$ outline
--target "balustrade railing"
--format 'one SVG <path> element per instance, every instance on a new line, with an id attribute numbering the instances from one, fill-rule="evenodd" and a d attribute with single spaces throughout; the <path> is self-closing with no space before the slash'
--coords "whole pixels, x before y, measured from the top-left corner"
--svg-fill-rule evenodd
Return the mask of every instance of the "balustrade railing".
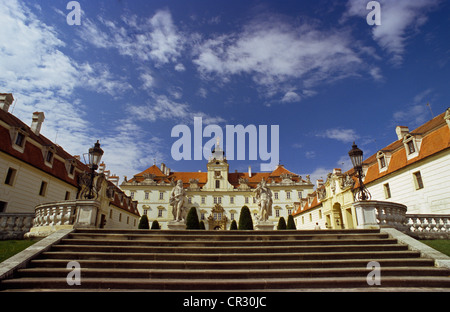
<path id="1" fill-rule="evenodd" d="M 0 213 L 0 240 L 11 239 L 22 239 L 24 234 L 29 231 L 33 224 L 33 219 L 35 215 L 34 213 Z"/>
<path id="2" fill-rule="evenodd" d="M 416 215 L 406 215 L 406 220 L 405 224 L 406 224 L 408 230 L 413 233 L 450 233 L 450 215 L 414 214 Z"/>
<path id="3" fill-rule="evenodd" d="M 33 221 L 33 227 L 47 226 L 66 225 L 70 225 L 74 223 L 76 212 L 76 208 L 77 206 L 76 201 L 65 201 L 63 202 L 53 203 L 49 203 L 36 206 L 35 211 L 35 217 Z"/>

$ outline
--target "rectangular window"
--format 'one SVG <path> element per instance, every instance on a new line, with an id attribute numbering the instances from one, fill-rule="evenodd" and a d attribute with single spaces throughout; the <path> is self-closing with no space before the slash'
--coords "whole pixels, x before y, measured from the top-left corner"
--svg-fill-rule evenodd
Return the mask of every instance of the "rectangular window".
<path id="1" fill-rule="evenodd" d="M 188 197 L 188 203 L 191 204 L 192 202 L 192 197 Z"/>
<path id="2" fill-rule="evenodd" d="M 7 203 L 8 202 L 0 201 L 0 213 L 2 213 L 6 211 Z"/>
<path id="3" fill-rule="evenodd" d="M 119 212 L 119 222 L 121 222 L 122 216 L 121 212 L 120 214 Z"/>
<path id="4" fill-rule="evenodd" d="M 280 209 L 276 209 L 275 212 L 276 210 L 276 217 L 280 217 Z"/>
<path id="5" fill-rule="evenodd" d="M 387 183 L 383 185 L 385 197 L 387 199 L 391 198 L 391 193 L 389 183 Z"/>
<path id="6" fill-rule="evenodd" d="M 420 171 L 413 173 L 414 178 L 415 188 L 416 190 L 424 188 L 423 182 Z"/>
<path id="7" fill-rule="evenodd" d="M 302 193 L 300 190 L 298 193 L 298 198 L 301 199 L 302 197 Z"/>
<path id="8" fill-rule="evenodd" d="M 249 197 L 246 196 L 245 199 L 245 203 L 248 204 L 249 202 Z"/>
<path id="9" fill-rule="evenodd" d="M 18 132 L 16 137 L 15 144 L 20 147 L 23 147 L 25 141 L 25 137 L 22 133 Z"/>
<path id="10" fill-rule="evenodd" d="M 110 209 L 109 218 L 112 219 L 113 215 L 113 211 L 114 210 Z"/>
<path id="11" fill-rule="evenodd" d="M 44 196 L 46 195 L 47 187 L 47 182 L 43 181 L 41 183 L 39 194 L 40 196 Z"/>
<path id="12" fill-rule="evenodd" d="M 134 191 L 131 191 L 130 194 L 131 199 L 134 199 L 135 193 Z"/>
<path id="13" fill-rule="evenodd" d="M 11 186 L 15 183 L 14 182 L 17 170 L 12 168 L 9 168 L 7 172 L 6 178 L 4 183 Z"/>
<path id="14" fill-rule="evenodd" d="M 234 196 L 231 196 L 230 199 L 230 204 L 234 204 Z"/>
<path id="15" fill-rule="evenodd" d="M 231 221 L 235 220 L 235 214 L 234 213 L 230 213 L 230 217 Z"/>
<path id="16" fill-rule="evenodd" d="M 149 192 L 145 192 L 144 198 L 147 200 L 149 199 Z"/>
<path id="17" fill-rule="evenodd" d="M 380 159 L 380 166 L 381 168 L 385 168 L 386 166 L 385 158 L 383 155 Z"/>
<path id="18" fill-rule="evenodd" d="M 148 215 L 148 209 L 144 209 L 143 211 L 143 215 Z"/>
<path id="19" fill-rule="evenodd" d="M 74 164 L 70 164 L 69 173 L 71 175 L 73 175 L 75 170 L 75 168 Z"/>
<path id="20" fill-rule="evenodd" d="M 288 209 L 288 215 L 291 215 L 292 213 L 292 209 Z"/>
<path id="21" fill-rule="evenodd" d="M 222 202 L 222 198 L 220 197 L 218 197 L 218 203 L 221 204 Z"/>
<path id="22" fill-rule="evenodd" d="M 66 191 L 65 196 L 65 200 L 70 200 L 70 192 L 68 191 Z"/>
<path id="23" fill-rule="evenodd" d="M 51 163 L 52 163 L 53 157 L 53 152 L 49 151 L 48 150 L 46 157 L 46 162 Z"/>
<path id="24" fill-rule="evenodd" d="M 290 192 L 286 192 L 286 198 L 289 199 L 290 199 L 290 195 L 291 193 Z"/>
<path id="25" fill-rule="evenodd" d="M 207 197 L 203 196 L 201 198 L 201 204 L 205 204 L 206 198 Z"/>
<path id="26" fill-rule="evenodd" d="M 162 217 L 163 215 L 163 209 L 158 209 L 158 217 Z"/>
<path id="27" fill-rule="evenodd" d="M 274 198 L 277 199 L 278 199 L 278 192 L 274 192 Z"/>
<path id="28" fill-rule="evenodd" d="M 407 143 L 408 149 L 409 154 L 411 154 L 415 152 L 414 142 L 412 140 Z"/>
<path id="29" fill-rule="evenodd" d="M 256 198 L 254 196 L 253 198 L 253 202 L 255 205 L 256 201 Z"/>
<path id="30" fill-rule="evenodd" d="M 205 220 L 205 213 L 203 212 L 201 212 L 200 220 L 201 218 L 201 220 Z"/>
<path id="31" fill-rule="evenodd" d="M 220 188 L 220 180 L 216 180 L 215 183 L 215 188 Z"/>
<path id="32" fill-rule="evenodd" d="M 160 192 L 159 199 L 162 200 L 164 199 L 164 192 Z"/>

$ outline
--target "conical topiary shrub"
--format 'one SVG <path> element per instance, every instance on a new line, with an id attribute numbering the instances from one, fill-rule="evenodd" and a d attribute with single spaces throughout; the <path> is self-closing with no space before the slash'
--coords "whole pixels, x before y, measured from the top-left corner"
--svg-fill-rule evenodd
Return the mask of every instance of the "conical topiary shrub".
<path id="1" fill-rule="evenodd" d="M 277 229 L 278 230 L 286 230 L 286 223 L 284 217 L 280 217 L 278 222 Z"/>
<path id="2" fill-rule="evenodd" d="M 247 206 L 243 206 L 241 209 L 239 221 L 239 230 L 253 230 L 253 223 L 250 211 L 248 207 Z"/>
<path id="3" fill-rule="evenodd" d="M 238 230 L 237 224 L 236 220 L 234 220 L 231 222 L 230 229 L 231 230 Z"/>
<path id="4" fill-rule="evenodd" d="M 296 227 L 294 219 L 292 215 L 289 215 L 288 218 L 287 225 L 287 229 L 290 230 L 296 230 Z"/>
<path id="5" fill-rule="evenodd" d="M 154 230 L 159 230 L 160 228 L 159 222 L 156 220 L 155 219 L 152 223 L 151 229 Z"/>
<path id="6" fill-rule="evenodd" d="M 143 215 L 140 220 L 138 227 L 138 229 L 149 229 L 149 221 L 147 215 Z"/>
<path id="7" fill-rule="evenodd" d="M 201 230 L 205 230 L 206 228 L 205 229 L 205 225 L 203 221 L 203 220 L 199 222 L 199 229 Z"/>
<path id="8" fill-rule="evenodd" d="M 200 229 L 200 225 L 198 217 L 196 208 L 192 206 L 188 213 L 186 220 L 186 229 Z"/>

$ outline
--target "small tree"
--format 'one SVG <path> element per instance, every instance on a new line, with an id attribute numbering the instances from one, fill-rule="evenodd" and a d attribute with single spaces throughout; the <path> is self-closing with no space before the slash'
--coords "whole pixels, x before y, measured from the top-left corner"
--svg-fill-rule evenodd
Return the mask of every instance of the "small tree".
<path id="1" fill-rule="evenodd" d="M 278 222 L 277 229 L 278 230 L 286 230 L 286 223 L 284 217 L 280 217 Z"/>
<path id="2" fill-rule="evenodd" d="M 287 225 L 287 229 L 290 230 L 296 230 L 296 227 L 294 219 L 292 215 L 289 215 L 288 218 Z"/>
<path id="3" fill-rule="evenodd" d="M 186 229 L 200 229 L 200 225 L 198 217 L 196 208 L 192 206 L 188 213 L 186 220 Z"/>
<path id="4" fill-rule="evenodd" d="M 248 207 L 247 206 L 243 206 L 240 213 L 239 224 L 239 230 L 253 230 L 253 223 L 250 211 Z"/>
<path id="5" fill-rule="evenodd" d="M 206 228 L 205 229 L 205 225 L 202 219 L 199 223 L 199 229 L 201 230 L 205 230 Z"/>
<path id="6" fill-rule="evenodd" d="M 160 228 L 159 222 L 156 220 L 155 219 L 152 223 L 151 229 L 154 230 L 159 230 Z"/>
<path id="7" fill-rule="evenodd" d="M 231 222 L 230 229 L 231 230 L 238 230 L 237 224 L 236 220 L 234 220 Z"/>
<path id="8" fill-rule="evenodd" d="M 143 215 L 140 220 L 138 227 L 138 229 L 149 229 L 149 221 L 147 215 Z"/>

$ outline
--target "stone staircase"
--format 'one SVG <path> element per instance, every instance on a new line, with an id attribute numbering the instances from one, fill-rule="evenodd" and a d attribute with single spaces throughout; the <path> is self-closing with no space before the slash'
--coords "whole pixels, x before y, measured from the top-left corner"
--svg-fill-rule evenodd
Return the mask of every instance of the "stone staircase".
<path id="1" fill-rule="evenodd" d="M 420 257 L 420 253 L 411 249 L 377 230 L 268 231 L 222 231 L 84 230 L 78 229 L 29 263 L 27 267 L 16 271 L 13 277 L 0 282 L 0 290 L 110 290 L 227 291 L 246 290 L 255 291 L 268 290 L 337 289 L 412 288 L 416 287 L 450 289 L 450 270 L 436 267 L 432 259 Z M 69 286 L 66 279 L 71 270 L 66 267 L 70 261 L 77 261 L 81 267 L 80 285 Z M 368 286 L 367 277 L 372 270 L 366 267 L 371 260 L 379 263 L 381 285 Z"/>

